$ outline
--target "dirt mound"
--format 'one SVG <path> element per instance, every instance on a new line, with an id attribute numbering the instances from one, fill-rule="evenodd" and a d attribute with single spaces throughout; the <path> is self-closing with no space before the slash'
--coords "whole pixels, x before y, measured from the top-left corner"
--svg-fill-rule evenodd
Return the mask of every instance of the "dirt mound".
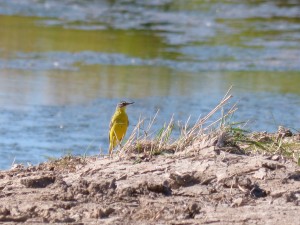
<path id="1" fill-rule="evenodd" d="M 17 166 L 8 171 L 0 171 L 0 223 L 13 223 L 23 222 L 29 224 L 59 223 L 74 224 L 300 224 L 299 214 L 300 210 L 300 170 L 296 164 L 279 156 L 264 156 L 260 155 L 252 156 L 233 154 L 211 147 L 203 149 L 196 154 L 190 153 L 186 154 L 182 152 L 173 154 L 150 157 L 136 156 L 130 159 L 86 158 L 75 158 L 71 157 L 27 168 Z"/>

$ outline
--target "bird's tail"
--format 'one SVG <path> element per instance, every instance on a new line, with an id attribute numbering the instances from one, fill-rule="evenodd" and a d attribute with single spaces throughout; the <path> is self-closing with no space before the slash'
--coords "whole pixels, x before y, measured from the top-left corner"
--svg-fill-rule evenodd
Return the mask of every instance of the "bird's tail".
<path id="1" fill-rule="evenodd" d="M 113 147 L 111 143 L 110 142 L 109 149 L 109 155 L 111 156 L 112 155 Z"/>

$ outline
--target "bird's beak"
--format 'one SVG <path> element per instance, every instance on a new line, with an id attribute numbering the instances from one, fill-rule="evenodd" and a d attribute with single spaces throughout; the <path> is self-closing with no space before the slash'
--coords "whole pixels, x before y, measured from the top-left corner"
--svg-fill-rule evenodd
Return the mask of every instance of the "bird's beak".
<path id="1" fill-rule="evenodd" d="M 126 106 L 129 105 L 134 104 L 134 102 L 126 102 Z"/>

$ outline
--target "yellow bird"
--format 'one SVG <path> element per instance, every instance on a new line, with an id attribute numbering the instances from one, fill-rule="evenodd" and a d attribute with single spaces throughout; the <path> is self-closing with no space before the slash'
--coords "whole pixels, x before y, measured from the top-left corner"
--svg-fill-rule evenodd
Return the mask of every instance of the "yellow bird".
<path id="1" fill-rule="evenodd" d="M 109 153 L 111 154 L 113 150 L 116 146 L 120 144 L 126 133 L 129 123 L 128 117 L 126 111 L 126 106 L 135 103 L 133 102 L 129 102 L 121 101 L 117 106 L 114 115 L 113 115 L 110 123 L 109 140 L 110 145 L 109 148 Z"/>

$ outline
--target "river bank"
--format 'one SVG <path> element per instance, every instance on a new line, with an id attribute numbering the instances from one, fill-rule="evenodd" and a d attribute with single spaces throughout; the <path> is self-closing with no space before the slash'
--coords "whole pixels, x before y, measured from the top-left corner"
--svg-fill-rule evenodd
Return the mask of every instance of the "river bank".
<path id="1" fill-rule="evenodd" d="M 21 165 L 16 165 L 9 170 L 0 172 L 0 223 L 5 224 L 13 224 L 18 223 L 33 224 L 59 223 L 68 224 L 299 224 L 300 188 L 300 169 L 294 159 L 285 157 L 278 153 L 246 153 L 243 149 L 225 146 L 219 148 L 215 142 L 204 147 L 196 143 L 191 147 L 181 151 L 173 152 L 169 150 L 157 155 L 142 153 L 127 152 L 126 156 L 119 154 L 111 158 L 107 156 L 82 157 L 66 156 L 60 159 L 49 161 L 36 166 L 25 167 Z M 295 145 L 299 144 L 297 135 L 293 135 Z"/>

